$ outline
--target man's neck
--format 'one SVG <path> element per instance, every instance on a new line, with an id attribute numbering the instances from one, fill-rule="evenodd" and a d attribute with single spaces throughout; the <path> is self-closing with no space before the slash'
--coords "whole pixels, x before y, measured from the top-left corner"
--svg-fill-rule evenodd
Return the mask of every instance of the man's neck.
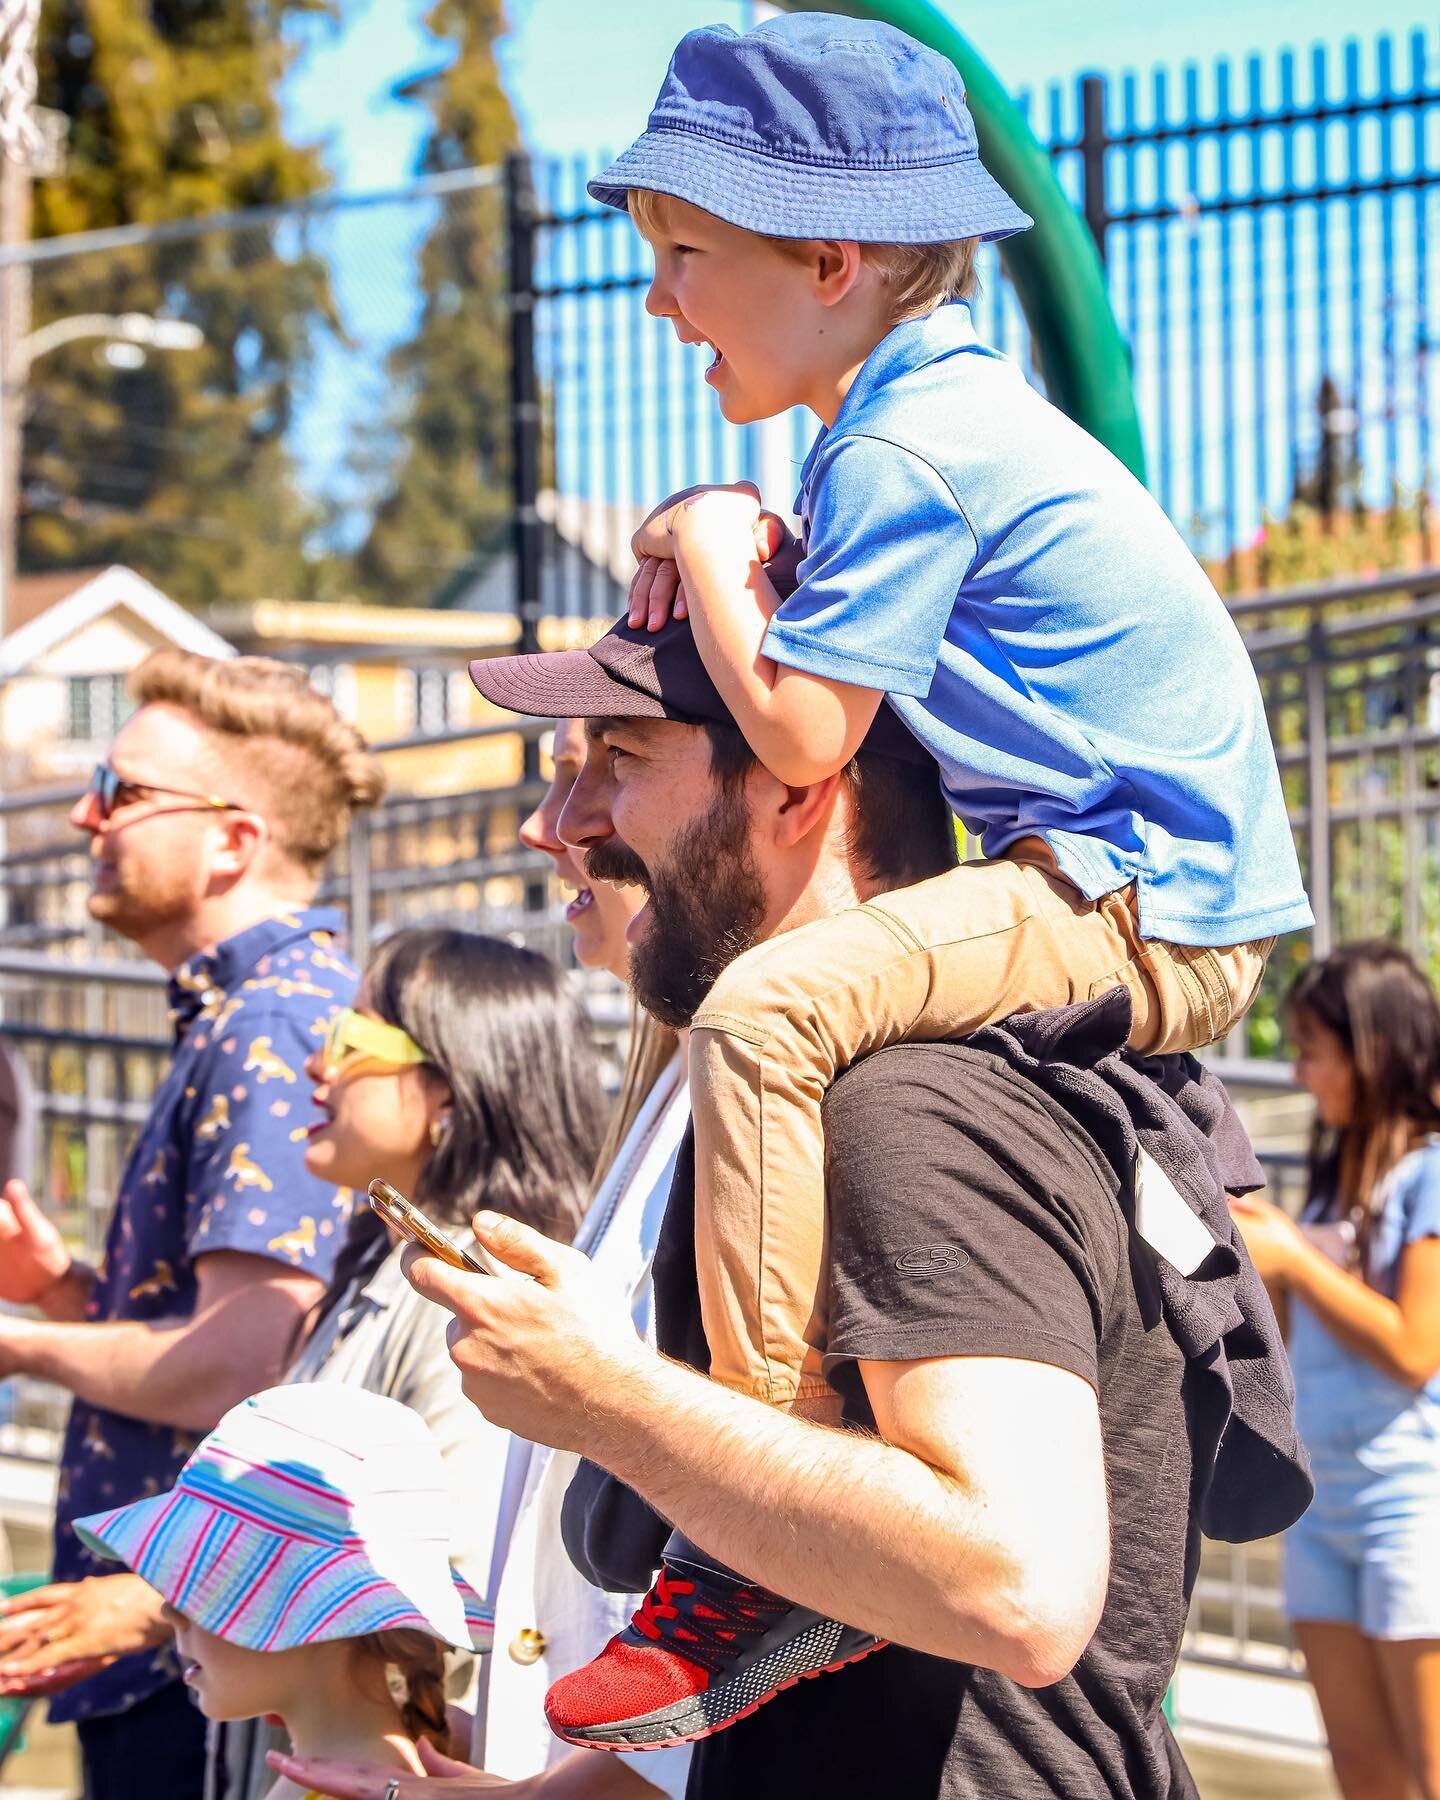
<path id="1" fill-rule="evenodd" d="M 762 936 L 767 939 L 859 906 L 890 884 L 878 884 L 859 875 L 845 839 L 826 833 L 817 845 L 813 860 L 803 857 L 791 862 L 778 880 L 773 870 L 769 883 L 772 905 Z"/>
<path id="2" fill-rule="evenodd" d="M 143 952 L 170 974 L 200 951 L 206 950 L 262 922 L 311 903 L 313 892 L 265 886 L 249 887 L 204 902 L 183 919 L 170 922 L 156 933 L 136 940 Z"/>

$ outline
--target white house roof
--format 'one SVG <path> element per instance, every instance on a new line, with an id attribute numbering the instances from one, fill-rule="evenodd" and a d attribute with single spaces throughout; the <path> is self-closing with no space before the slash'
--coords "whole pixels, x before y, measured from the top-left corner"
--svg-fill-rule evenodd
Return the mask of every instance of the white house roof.
<path id="1" fill-rule="evenodd" d="M 128 610 L 176 647 L 212 657 L 232 657 L 236 651 L 225 639 L 134 571 L 122 565 L 113 565 L 85 581 L 72 592 L 5 638 L 0 645 L 0 681 L 11 679 L 91 622 L 120 607 Z"/>

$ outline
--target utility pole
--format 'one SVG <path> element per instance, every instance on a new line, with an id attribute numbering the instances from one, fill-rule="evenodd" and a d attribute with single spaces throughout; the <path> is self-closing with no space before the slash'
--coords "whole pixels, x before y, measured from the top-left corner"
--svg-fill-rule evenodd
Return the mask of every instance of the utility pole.
<path id="1" fill-rule="evenodd" d="M 0 264 L 0 642 L 8 629 L 10 592 L 16 566 L 21 433 L 25 396 L 26 357 L 23 346 L 30 330 L 31 276 L 28 262 L 7 260 Z M 9 252 L 30 240 L 32 202 L 32 169 L 7 146 L 0 155 L 0 250 Z"/>

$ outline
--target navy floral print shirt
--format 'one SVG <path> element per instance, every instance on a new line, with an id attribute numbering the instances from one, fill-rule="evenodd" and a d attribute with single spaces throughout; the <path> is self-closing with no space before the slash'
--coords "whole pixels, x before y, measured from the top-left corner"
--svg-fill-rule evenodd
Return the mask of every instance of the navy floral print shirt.
<path id="1" fill-rule="evenodd" d="M 188 960 L 170 978 L 169 997 L 177 1047 L 126 1167 L 86 1316 L 97 1321 L 175 1319 L 192 1315 L 196 1298 L 195 1261 L 209 1252 L 233 1251 L 272 1257 L 327 1282 L 349 1217 L 352 1196 L 312 1177 L 302 1166 L 308 1128 L 316 1117 L 303 1064 L 322 1039 L 333 1013 L 353 1001 L 358 975 L 336 948 L 342 916 L 326 909 L 299 909 L 263 921 Z M 57 1581 L 118 1571 L 80 1545 L 68 1521 L 170 1488 L 199 1437 L 74 1401 L 62 1452 L 54 1566 Z M 129 1656 L 52 1700 L 51 1717 L 76 1721 L 123 1711 L 179 1676 L 171 1650 Z"/>

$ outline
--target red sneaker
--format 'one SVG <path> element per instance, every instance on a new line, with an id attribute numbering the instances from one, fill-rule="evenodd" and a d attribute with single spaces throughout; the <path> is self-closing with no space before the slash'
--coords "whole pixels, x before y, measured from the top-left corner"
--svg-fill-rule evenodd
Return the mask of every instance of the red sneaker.
<path id="1" fill-rule="evenodd" d="M 834 1670 L 883 1647 L 883 1641 L 806 1609 L 704 1562 L 667 1555 L 659 1576 L 629 1625 L 614 1637 L 595 1660 L 551 1685 L 544 1707 L 549 1726 L 562 1740 L 591 1748 L 631 1751 L 662 1748 L 704 1738 L 743 1718 L 801 1679 Z"/>

